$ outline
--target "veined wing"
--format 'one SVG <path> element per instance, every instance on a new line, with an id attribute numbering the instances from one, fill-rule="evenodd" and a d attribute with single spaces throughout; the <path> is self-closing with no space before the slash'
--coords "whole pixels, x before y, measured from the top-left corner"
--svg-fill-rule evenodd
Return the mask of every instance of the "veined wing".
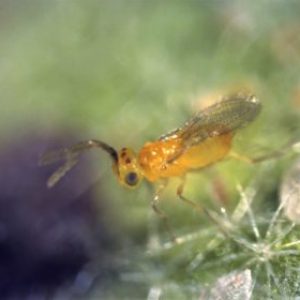
<path id="1" fill-rule="evenodd" d="M 255 119 L 261 109 L 261 103 L 254 95 L 236 94 L 225 98 L 221 101 L 203 110 L 198 113 L 182 127 L 168 134 L 161 137 L 161 140 L 178 139 L 182 140 L 182 148 L 169 162 L 174 161 L 190 147 L 194 146 L 202 142 L 208 138 L 225 134 L 232 132 L 246 125 Z"/>

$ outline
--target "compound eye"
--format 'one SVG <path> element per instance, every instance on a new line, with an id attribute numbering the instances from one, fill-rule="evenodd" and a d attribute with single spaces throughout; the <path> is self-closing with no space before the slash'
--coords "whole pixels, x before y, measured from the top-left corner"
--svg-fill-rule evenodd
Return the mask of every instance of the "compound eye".
<path id="1" fill-rule="evenodd" d="M 138 177 L 137 173 L 133 172 L 128 172 L 130 173 L 126 174 L 125 179 L 126 184 L 128 184 L 130 186 L 135 186 L 138 182 Z"/>

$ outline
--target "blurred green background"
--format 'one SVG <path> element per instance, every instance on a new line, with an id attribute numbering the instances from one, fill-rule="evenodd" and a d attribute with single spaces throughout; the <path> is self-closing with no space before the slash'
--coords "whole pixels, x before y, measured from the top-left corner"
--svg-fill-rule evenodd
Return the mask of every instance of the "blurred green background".
<path id="1" fill-rule="evenodd" d="M 29 132 L 35 132 L 54 135 L 69 130 L 77 135 L 79 140 L 93 138 L 103 140 L 118 149 L 125 146 L 132 147 L 138 151 L 146 141 L 152 140 L 180 125 L 193 114 L 205 95 L 245 86 L 253 91 L 263 103 L 263 111 L 255 123 L 240 132 L 236 139 L 236 148 L 247 155 L 260 154 L 279 147 L 292 138 L 299 136 L 300 92 L 300 40 L 299 1 L 126 1 L 67 0 L 41 1 L 2 1 L 0 3 L 0 84 L 1 90 L 0 129 L 1 145 L 20 138 Z M 145 184 L 137 191 L 128 191 L 119 186 L 110 169 L 110 162 L 105 154 L 92 154 L 95 175 L 109 196 L 114 215 L 110 225 L 130 240 L 127 249 L 130 254 L 131 244 L 141 257 L 147 250 L 147 238 L 153 234 L 161 240 L 168 240 L 168 236 L 160 221 L 155 219 L 148 207 L 153 193 Z M 245 186 L 254 180 L 260 181 L 259 203 L 263 209 L 272 212 L 277 206 L 277 192 L 282 171 L 287 167 L 289 159 L 255 167 L 239 162 L 227 161 L 210 170 L 190 176 L 186 190 L 188 197 L 205 201 L 213 208 L 218 206 L 210 203 L 219 182 L 229 201 L 226 205 L 232 208 L 239 197 L 236 187 L 237 183 Z M 110 285 L 119 287 L 121 291 L 97 292 L 96 286 L 91 295 L 95 298 L 100 294 L 106 299 L 147 299 L 147 289 L 156 281 L 160 283 L 175 279 L 179 285 L 164 292 L 160 299 L 198 299 L 198 290 L 181 291 L 181 285 L 196 286 L 201 280 L 201 275 L 187 273 L 180 258 L 204 247 L 199 240 L 193 250 L 181 247 L 176 255 L 159 260 L 160 276 L 155 275 L 153 262 L 141 260 L 143 272 L 154 274 L 144 281 L 145 288 L 140 291 L 127 289 L 126 280 Z M 207 221 L 188 207 L 184 207 L 175 197 L 176 179 L 163 195 L 162 208 L 167 212 L 175 232 L 180 235 L 209 226 Z"/>

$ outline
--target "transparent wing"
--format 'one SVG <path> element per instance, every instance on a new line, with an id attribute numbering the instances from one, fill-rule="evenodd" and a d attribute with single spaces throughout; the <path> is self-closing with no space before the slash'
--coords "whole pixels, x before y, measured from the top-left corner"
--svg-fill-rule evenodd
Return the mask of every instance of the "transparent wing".
<path id="1" fill-rule="evenodd" d="M 261 110 L 261 104 L 257 98 L 252 95 L 236 94 L 225 98 L 221 101 L 199 112 L 181 128 L 173 131 L 161 137 L 160 140 L 179 139 L 182 141 L 182 149 L 170 160 L 172 161 L 177 158 L 189 148 L 198 144 L 210 137 L 222 135 L 236 130 L 246 125 L 253 120 Z"/>
<path id="2" fill-rule="evenodd" d="M 90 140 L 86 141 L 80 142 L 70 147 L 66 148 L 58 149 L 59 150 L 50 151 L 41 156 L 39 160 L 39 166 L 48 165 L 60 161 L 64 161 L 63 165 L 56 170 L 50 177 L 47 182 L 47 187 L 51 188 L 77 164 L 80 156 L 84 151 L 94 148 L 100 148 L 105 151 L 109 153 L 115 163 L 117 163 L 118 159 L 116 150 L 107 144 L 101 141 L 95 140 Z"/>
<path id="3" fill-rule="evenodd" d="M 231 132 L 244 126 L 253 121 L 261 109 L 261 105 L 259 101 L 255 96 L 233 95 L 216 104 L 211 106 L 200 112 L 193 118 L 185 124 L 180 133 L 179 136 L 184 142 L 184 144 L 189 146 L 197 144 L 209 137 L 217 136 Z"/>

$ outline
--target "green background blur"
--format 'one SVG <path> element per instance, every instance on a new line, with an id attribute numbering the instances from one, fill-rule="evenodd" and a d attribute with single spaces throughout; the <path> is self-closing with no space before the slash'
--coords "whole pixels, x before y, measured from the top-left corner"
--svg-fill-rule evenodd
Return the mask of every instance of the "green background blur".
<path id="1" fill-rule="evenodd" d="M 299 1 L 127 1 L 62 0 L 50 1 L 0 1 L 0 136 L 2 145 L 29 132 L 54 133 L 68 129 L 77 134 L 79 139 L 95 138 L 103 140 L 118 149 L 124 146 L 132 147 L 137 150 L 147 141 L 154 139 L 180 125 L 195 112 L 195 107 L 203 95 L 241 86 L 250 87 L 263 103 L 263 111 L 255 123 L 242 131 L 236 140 L 236 147 L 247 154 L 258 154 L 278 147 L 299 134 L 300 92 L 300 40 Z M 144 185 L 137 191 L 127 191 L 118 185 L 110 170 L 110 163 L 105 154 L 95 154 L 96 175 L 103 184 L 112 202 L 118 222 L 113 224 L 128 235 L 142 240 L 148 229 L 151 192 Z M 237 198 L 236 183 L 246 185 L 258 170 L 241 162 L 225 162 L 214 169 L 214 173 L 191 175 L 186 193 L 192 198 L 210 199 L 213 187 L 210 180 L 216 176 L 221 180 L 233 202 Z M 185 233 L 200 227 L 203 222 L 195 213 L 175 199 L 176 180 L 166 192 L 162 206 L 168 214 L 176 232 Z M 270 167 L 263 176 L 266 181 L 260 199 L 276 192 L 281 172 L 285 164 Z M 160 224 L 163 239 L 169 238 Z M 97 170 L 97 160 L 101 160 L 101 168 Z"/>

